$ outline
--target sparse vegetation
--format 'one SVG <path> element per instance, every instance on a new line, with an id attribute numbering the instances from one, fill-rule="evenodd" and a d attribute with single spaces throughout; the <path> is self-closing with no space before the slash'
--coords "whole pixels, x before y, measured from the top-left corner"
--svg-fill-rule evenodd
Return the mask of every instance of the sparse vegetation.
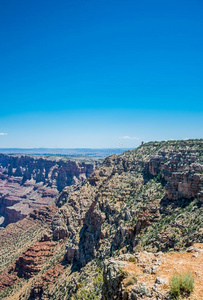
<path id="1" fill-rule="evenodd" d="M 123 269 L 123 267 L 119 267 L 119 272 L 122 278 L 123 277 L 124 278 L 128 276 L 128 272 Z"/>
<path id="2" fill-rule="evenodd" d="M 97 272 L 94 277 L 92 282 L 91 283 L 86 285 L 83 283 L 78 284 L 78 289 L 77 293 L 73 295 L 73 299 L 78 300 L 98 300 L 100 299 L 101 291 L 103 283 L 103 279 L 102 272 L 97 266 L 96 269 Z"/>
<path id="3" fill-rule="evenodd" d="M 135 257 L 131 256 L 130 256 L 128 260 L 130 262 L 137 263 L 137 259 Z"/>
<path id="4" fill-rule="evenodd" d="M 180 295 L 189 295 L 194 289 L 194 278 L 191 272 L 187 272 L 189 273 L 174 274 L 171 279 L 170 282 L 170 292 L 174 300 L 179 299 L 180 297 Z"/>
<path id="5" fill-rule="evenodd" d="M 129 286 L 132 285 L 137 282 L 137 281 L 136 277 L 132 275 L 133 276 L 128 276 L 125 283 L 125 286 Z"/>

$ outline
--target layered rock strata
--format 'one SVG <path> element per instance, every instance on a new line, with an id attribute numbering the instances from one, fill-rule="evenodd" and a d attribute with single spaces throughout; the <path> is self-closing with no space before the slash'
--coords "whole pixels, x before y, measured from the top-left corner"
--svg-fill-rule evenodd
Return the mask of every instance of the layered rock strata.
<path id="1" fill-rule="evenodd" d="M 48 204 L 53 203 L 56 198 L 64 187 L 78 184 L 86 179 L 94 170 L 99 162 L 79 162 L 62 158 L 45 158 L 47 157 L 42 158 L 20 155 L 22 156 L 0 154 L 0 226 L 6 226 L 12 222 L 16 222 L 29 214 L 32 210 Z"/>

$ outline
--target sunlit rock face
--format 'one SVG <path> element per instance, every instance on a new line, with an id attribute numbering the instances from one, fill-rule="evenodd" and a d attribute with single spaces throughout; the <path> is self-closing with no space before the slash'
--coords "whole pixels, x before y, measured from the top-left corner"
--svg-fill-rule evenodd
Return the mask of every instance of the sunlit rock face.
<path id="1" fill-rule="evenodd" d="M 22 219 L 30 213 L 34 209 L 54 202 L 55 199 L 65 186 L 77 184 L 85 180 L 94 170 L 97 164 L 97 163 L 93 161 L 89 163 L 80 161 L 80 162 L 57 157 L 42 157 L 18 155 L 10 155 L 0 154 L 0 226 L 4 226 Z"/>

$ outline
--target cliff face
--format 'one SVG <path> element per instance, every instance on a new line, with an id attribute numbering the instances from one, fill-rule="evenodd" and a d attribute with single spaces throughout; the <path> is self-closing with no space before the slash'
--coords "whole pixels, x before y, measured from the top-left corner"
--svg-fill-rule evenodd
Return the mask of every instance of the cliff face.
<path id="1" fill-rule="evenodd" d="M 146 173 L 155 176 L 159 176 L 159 180 L 163 180 L 167 183 L 166 188 L 166 198 L 173 200 L 177 200 L 182 198 L 189 199 L 197 197 L 199 201 L 203 202 L 203 166 L 201 160 L 197 157 L 198 153 L 192 149 L 181 149 L 177 151 L 161 151 L 154 157 L 152 157 L 146 166 Z"/>
<path id="2" fill-rule="evenodd" d="M 75 299 L 79 300 L 98 299 L 102 297 L 106 300 L 117 299 L 170 299 L 168 282 L 175 266 L 180 271 L 188 270 L 193 262 L 197 262 L 202 267 L 202 245 L 198 246 L 199 251 L 192 253 L 182 252 L 191 247 L 195 243 L 203 243 L 203 224 L 202 220 L 203 210 L 202 191 L 203 141 L 199 140 L 148 143 L 134 150 L 126 152 L 118 156 L 114 155 L 105 159 L 102 165 L 93 172 L 81 186 L 66 186 L 56 200 L 56 206 L 42 210 L 36 210 L 23 220 L 16 223 L 20 227 L 14 235 L 9 231 L 13 229 L 12 223 L 0 232 L 1 247 L 4 254 L 4 263 L 8 261 L 6 269 L 2 267 L 2 274 L 0 281 L 4 283 L 0 296 L 5 295 L 10 299 L 43 299 Z M 201 279 L 203 276 L 201 267 L 196 271 L 193 265 L 192 271 L 198 284 L 194 299 L 200 299 L 203 294 Z M 20 229 L 22 236 L 19 253 L 14 255 L 14 246 Z M 30 234 L 26 232 L 25 222 L 30 222 Z M 3 238 L 6 237 L 10 247 L 7 251 Z M 21 290 L 24 276 L 28 280 Z M 171 249 L 175 256 L 167 253 Z M 6 289 L 6 284 L 11 289 Z"/>
<path id="3" fill-rule="evenodd" d="M 0 216 L 1 223 L 5 226 L 12 222 L 15 222 L 25 217 L 34 209 L 53 202 L 56 197 L 65 186 L 70 186 L 84 181 L 93 171 L 98 163 L 92 161 L 91 163 L 73 161 L 62 158 L 40 158 L 29 156 L 16 156 L 0 154 Z"/>
<path id="4" fill-rule="evenodd" d="M 155 251 L 159 249 L 164 250 L 175 247 L 180 248 L 195 241 L 201 241 L 202 233 L 196 229 L 201 227 L 202 222 L 201 215 L 202 209 L 203 173 L 203 142 L 182 142 L 149 143 L 133 151 L 129 151 L 119 156 L 107 157 L 101 167 L 90 175 L 86 184 L 78 191 L 67 196 L 65 189 L 58 200 L 57 204 L 66 203 L 60 213 L 66 217 L 63 211 L 65 207 L 73 210 L 72 215 L 80 215 L 83 220 L 74 224 L 74 239 L 72 240 L 70 234 L 66 256 L 68 261 L 76 261 L 80 266 L 84 266 L 94 258 L 111 256 L 118 251 L 132 251 L 137 248 L 145 248 Z M 80 205 L 78 199 L 83 203 L 89 203 L 83 207 L 83 211 L 79 211 Z M 75 236 L 81 236 L 76 242 Z M 189 213 L 192 208 L 194 213 Z"/>

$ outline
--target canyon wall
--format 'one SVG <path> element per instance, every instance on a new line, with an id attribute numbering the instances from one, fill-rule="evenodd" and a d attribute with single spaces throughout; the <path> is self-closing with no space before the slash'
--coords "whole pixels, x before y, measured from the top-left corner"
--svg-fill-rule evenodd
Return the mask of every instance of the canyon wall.
<path id="1" fill-rule="evenodd" d="M 33 209 L 42 207 L 44 205 L 52 203 L 65 186 L 69 186 L 77 184 L 85 180 L 95 169 L 98 162 L 92 161 L 88 162 L 82 161 L 78 162 L 74 160 L 70 160 L 64 157 L 43 157 L 19 155 L 10 155 L 0 154 L 0 226 L 5 226 L 12 222 L 16 222 L 29 214 Z"/>
<path id="2" fill-rule="evenodd" d="M 0 231 L 0 298 L 10 300 L 57 299 L 101 299 L 105 300 L 122 299 L 130 300 L 153 299 L 171 299 L 169 282 L 174 270 L 179 272 L 192 271 L 195 282 L 194 299 L 203 299 L 202 279 L 203 203 L 202 199 L 203 183 L 203 140 L 151 142 L 118 156 L 114 155 L 106 158 L 103 162 L 82 184 L 66 186 L 56 199 L 55 203 L 34 210 L 25 218 L 15 224 L 11 224 Z M 26 180 L 27 185 L 31 179 L 39 184 L 33 177 Z M 19 178 L 12 175 L 13 180 Z"/>

